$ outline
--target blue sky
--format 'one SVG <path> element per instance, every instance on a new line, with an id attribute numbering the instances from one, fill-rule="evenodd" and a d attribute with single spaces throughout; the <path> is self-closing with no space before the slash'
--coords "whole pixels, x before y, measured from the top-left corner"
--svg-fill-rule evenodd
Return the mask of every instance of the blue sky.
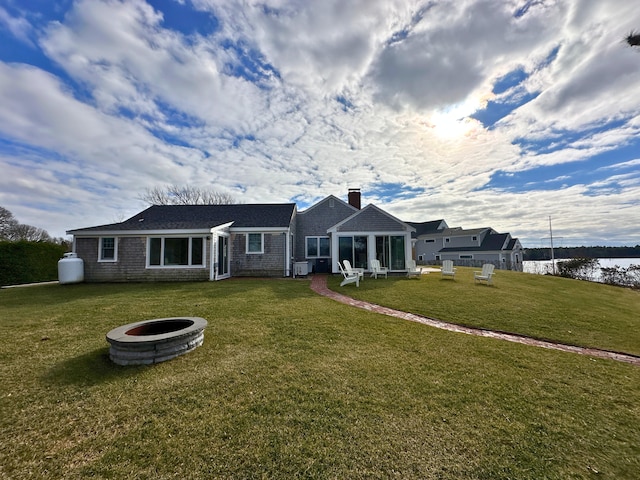
<path id="1" fill-rule="evenodd" d="M 361 188 L 364 205 L 371 202 L 404 220 L 420 222 L 444 218 L 450 226 L 489 227 L 518 236 L 526 248 L 545 246 L 550 216 L 560 245 L 635 245 L 640 243 L 640 52 L 624 44 L 625 35 L 640 28 L 640 12 L 631 2 L 560 0 L 455 0 L 418 1 L 392 0 L 261 1 L 203 0 L 0 0 L 0 205 L 10 210 L 20 222 L 43 228 L 55 236 L 64 236 L 66 230 L 122 220 L 147 207 L 139 198 L 146 189 L 169 184 L 189 184 L 230 194 L 242 203 L 296 201 L 301 210 L 330 194 L 346 199 L 348 188 Z"/>

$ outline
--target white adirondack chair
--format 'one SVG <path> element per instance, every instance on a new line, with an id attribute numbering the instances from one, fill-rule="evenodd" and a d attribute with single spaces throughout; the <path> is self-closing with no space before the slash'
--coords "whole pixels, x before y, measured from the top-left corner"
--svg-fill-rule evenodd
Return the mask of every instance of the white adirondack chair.
<path id="1" fill-rule="evenodd" d="M 474 271 L 474 282 L 480 282 L 485 281 L 488 285 L 492 284 L 493 280 L 493 275 L 495 266 L 492 264 L 484 264 L 482 267 L 482 271 Z"/>
<path id="2" fill-rule="evenodd" d="M 407 274 L 408 277 L 419 277 L 422 273 L 422 269 L 421 267 L 417 267 L 416 264 L 415 260 L 409 260 L 407 264 L 408 269 Z"/>
<path id="3" fill-rule="evenodd" d="M 456 268 L 454 268 L 452 260 L 443 260 L 442 262 L 441 275 L 443 277 L 450 277 L 455 279 L 455 274 Z"/>
<path id="4" fill-rule="evenodd" d="M 338 262 L 339 269 L 344 278 L 340 285 L 341 287 L 348 284 L 352 283 L 356 283 L 356 287 L 359 287 L 359 283 L 360 277 L 356 271 L 356 273 L 348 274 L 340 263 Z"/>
<path id="5" fill-rule="evenodd" d="M 358 274 L 359 278 L 364 278 L 364 269 L 360 268 L 353 268 L 351 265 L 350 261 L 345 259 L 344 261 L 343 259 L 344 269 L 347 274 L 351 275 L 354 274 Z"/>
<path id="6" fill-rule="evenodd" d="M 378 275 L 383 275 L 386 279 L 388 276 L 388 268 L 386 267 L 382 267 L 379 260 L 375 259 L 371 259 L 370 262 L 371 272 L 371 277 L 378 278 Z"/>

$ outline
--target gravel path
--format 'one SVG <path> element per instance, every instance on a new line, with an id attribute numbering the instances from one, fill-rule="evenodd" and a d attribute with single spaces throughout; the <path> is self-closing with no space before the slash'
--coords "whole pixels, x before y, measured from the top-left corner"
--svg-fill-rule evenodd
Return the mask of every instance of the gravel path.
<path id="1" fill-rule="evenodd" d="M 369 311 L 419 323 L 449 331 L 497 339 L 539 347 L 618 361 L 640 366 L 640 356 L 591 348 L 586 348 L 541 340 L 521 335 L 476 328 L 467 327 L 393 309 L 355 299 L 328 289 L 326 275 L 313 275 L 311 279 L 311 288 L 314 292 L 342 303 Z"/>

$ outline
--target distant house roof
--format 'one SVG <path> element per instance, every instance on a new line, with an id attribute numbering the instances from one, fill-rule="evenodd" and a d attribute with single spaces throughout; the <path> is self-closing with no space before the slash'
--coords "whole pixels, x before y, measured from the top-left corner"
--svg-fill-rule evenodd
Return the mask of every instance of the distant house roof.
<path id="1" fill-rule="evenodd" d="M 440 219 L 436 220 L 424 222 L 404 222 L 416 229 L 416 231 L 411 236 L 415 238 L 427 234 L 432 234 L 442 230 L 448 228 L 448 227 L 444 219 Z"/>
<path id="2" fill-rule="evenodd" d="M 515 242 L 511 240 L 505 248 L 505 244 L 510 237 L 510 233 L 493 233 L 485 236 L 481 245 L 479 246 L 457 247 L 449 247 L 441 249 L 440 252 L 444 253 L 457 252 L 472 252 L 489 251 L 510 250 L 514 248 Z"/>
<path id="3" fill-rule="evenodd" d="M 221 205 L 166 205 L 152 206 L 123 222 L 78 229 L 68 231 L 67 234 L 74 234 L 107 231 L 132 231 L 159 230 L 193 230 L 207 229 L 233 222 L 232 228 L 287 228 L 291 222 L 297 205 L 293 203 L 285 204 L 243 204 Z"/>

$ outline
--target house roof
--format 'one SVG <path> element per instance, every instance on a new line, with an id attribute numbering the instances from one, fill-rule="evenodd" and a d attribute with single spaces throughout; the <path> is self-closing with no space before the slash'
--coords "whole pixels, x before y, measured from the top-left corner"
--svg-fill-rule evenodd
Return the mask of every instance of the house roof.
<path id="1" fill-rule="evenodd" d="M 303 215 L 307 213 L 312 212 L 313 210 L 322 206 L 326 203 L 333 201 L 334 202 L 339 202 L 341 205 L 350 209 L 354 212 L 358 212 L 358 209 L 348 203 L 333 195 L 330 195 L 319 201 L 313 205 L 304 210 L 299 211 L 298 214 Z"/>
<path id="2" fill-rule="evenodd" d="M 327 232 L 354 231 L 368 232 L 373 231 L 405 231 L 414 232 L 414 227 L 400 220 L 387 212 L 372 204 L 370 204 L 360 210 L 357 210 L 351 215 L 327 230 Z"/>
<path id="3" fill-rule="evenodd" d="M 510 237 L 510 233 L 493 233 L 485 236 L 484 240 L 480 246 L 458 247 L 447 247 L 440 250 L 441 253 L 460 252 L 475 252 L 488 251 L 511 250 L 515 246 L 515 242 L 509 241 L 508 245 L 505 248 L 505 243 Z"/>
<path id="4" fill-rule="evenodd" d="M 412 237 L 418 237 L 422 235 L 429 234 L 438 233 L 444 229 L 448 228 L 446 223 L 444 219 L 435 220 L 424 222 L 404 222 L 416 229 Z"/>
<path id="5" fill-rule="evenodd" d="M 286 204 L 242 204 L 220 205 L 160 205 L 152 206 L 123 222 L 78 229 L 68 231 L 67 234 L 73 234 L 106 231 L 130 231 L 207 229 L 233 222 L 233 228 L 285 228 L 289 227 L 296 209 L 296 203 Z"/>

